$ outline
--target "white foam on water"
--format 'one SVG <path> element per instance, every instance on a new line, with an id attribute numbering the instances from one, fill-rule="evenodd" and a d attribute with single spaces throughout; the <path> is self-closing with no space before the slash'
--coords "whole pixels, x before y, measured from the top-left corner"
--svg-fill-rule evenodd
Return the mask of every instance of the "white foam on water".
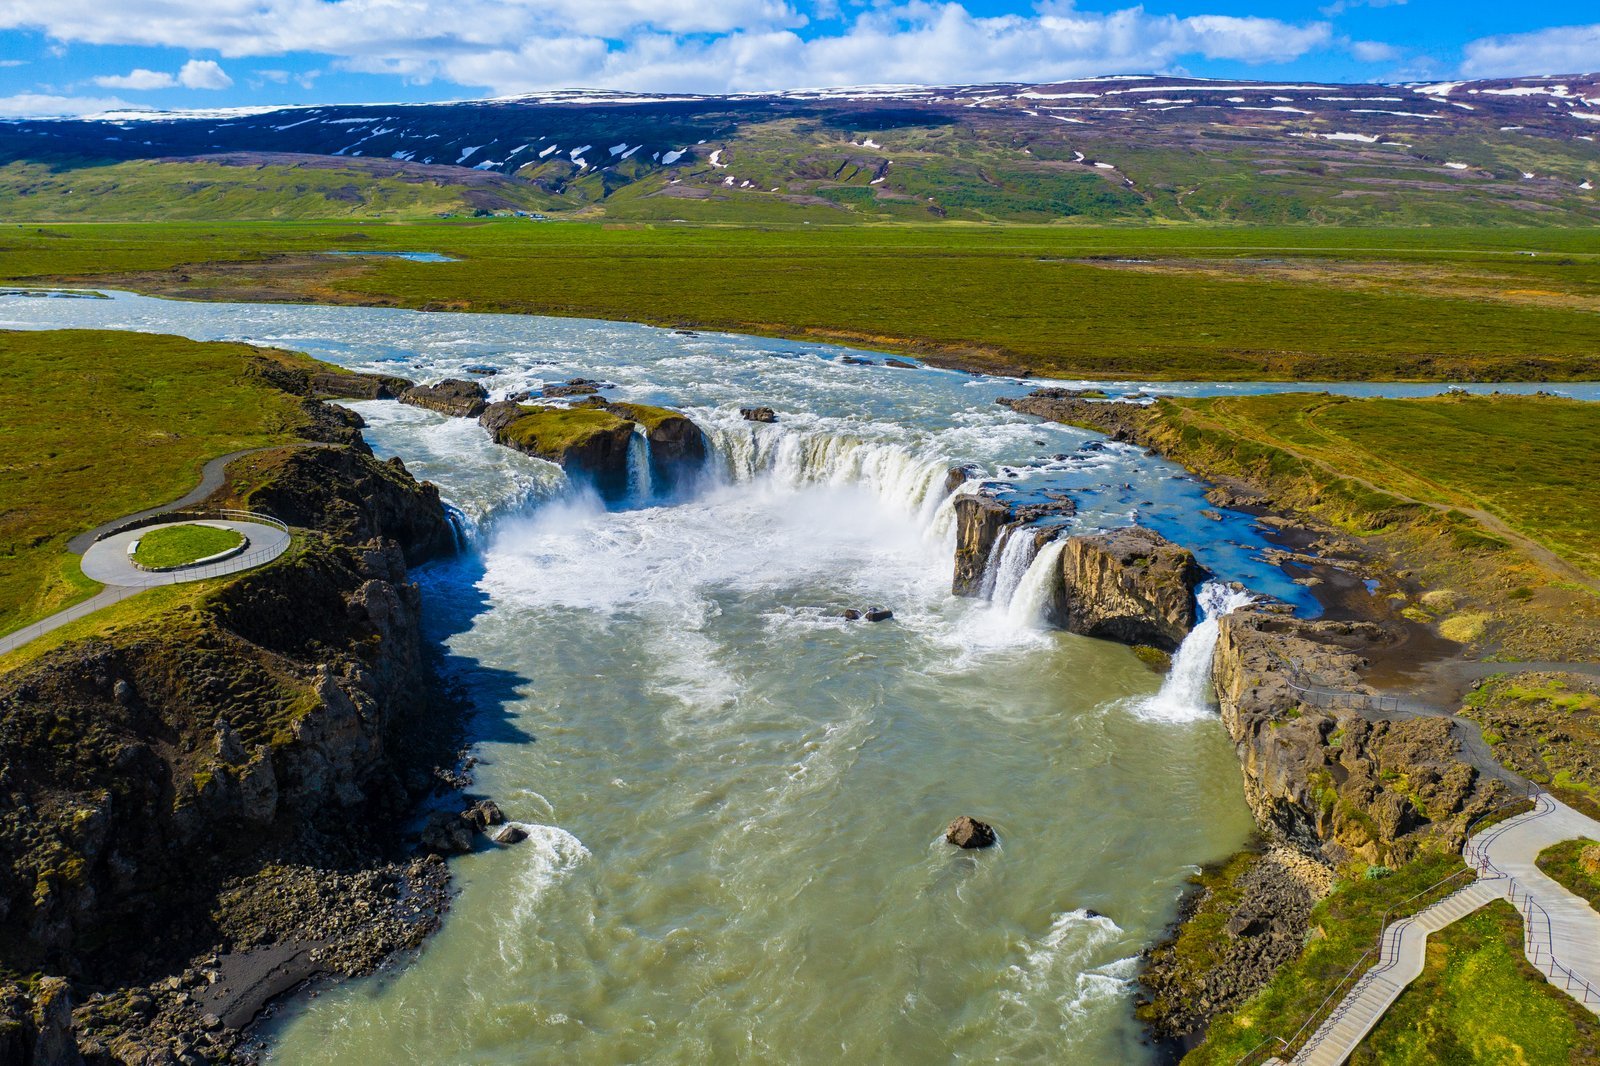
<path id="1" fill-rule="evenodd" d="M 1218 639 L 1220 618 L 1255 599 L 1250 593 L 1233 590 L 1220 582 L 1210 581 L 1201 586 L 1197 593 L 1197 602 L 1203 617 L 1174 653 L 1168 675 L 1157 694 L 1133 704 L 1134 714 L 1147 719 L 1174 722 L 1192 722 L 1211 718 L 1213 695 L 1211 680 L 1212 655 Z"/>
<path id="2" fill-rule="evenodd" d="M 528 835 L 524 840 L 504 848 L 509 854 L 495 857 L 518 863 L 517 877 L 512 882 L 516 895 L 506 903 L 501 922 L 500 952 L 509 964 L 519 964 L 529 946 L 525 931 L 539 920 L 541 901 L 548 891 L 591 857 L 589 850 L 578 838 L 566 830 L 553 825 L 508 821 L 509 825 L 517 827 Z"/>

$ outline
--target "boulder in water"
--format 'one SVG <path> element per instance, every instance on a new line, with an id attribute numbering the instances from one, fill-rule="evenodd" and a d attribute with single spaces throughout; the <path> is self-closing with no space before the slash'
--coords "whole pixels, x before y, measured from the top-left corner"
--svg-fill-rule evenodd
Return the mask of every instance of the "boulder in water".
<path id="1" fill-rule="evenodd" d="M 878 622 L 893 619 L 893 611 L 879 606 L 874 606 L 867 609 L 862 616 L 866 621 L 873 622 Z"/>
<path id="2" fill-rule="evenodd" d="M 400 402 L 429 409 L 444 414 L 456 417 L 478 417 L 487 405 L 487 391 L 480 383 L 458 379 L 447 379 L 430 385 L 413 386 L 404 390 L 399 397 Z"/>
<path id="3" fill-rule="evenodd" d="M 850 355 L 845 355 L 840 357 L 839 361 L 843 364 L 850 365 L 866 366 L 875 365 L 873 361 L 866 359 Z"/>
<path id="4" fill-rule="evenodd" d="M 862 612 L 854 608 L 850 608 L 841 612 L 840 617 L 846 620 L 851 621 L 860 620 L 862 617 Z"/>
<path id="5" fill-rule="evenodd" d="M 777 419 L 776 413 L 772 408 L 766 406 L 744 407 L 739 410 L 742 418 L 748 421 L 763 423 L 775 423 Z"/>
<path id="6" fill-rule="evenodd" d="M 964 849 L 973 849 L 986 848 L 995 844 L 997 837 L 991 826 L 964 814 L 951 822 L 946 829 L 945 839 L 950 843 Z"/>
<path id="7" fill-rule="evenodd" d="M 504 820 L 503 813 L 493 801 L 488 799 L 479 801 L 466 809 L 462 816 L 476 828 L 485 832 L 489 827 L 502 824 Z"/>
<path id="8" fill-rule="evenodd" d="M 884 361 L 884 365 L 890 367 L 904 369 L 919 369 L 919 365 L 909 361 L 894 358 L 889 358 Z"/>
<path id="9" fill-rule="evenodd" d="M 528 838 L 528 832 L 516 824 L 508 824 L 499 830 L 493 837 L 496 844 L 506 845 L 516 844 Z"/>
<path id="10" fill-rule="evenodd" d="M 423 827 L 420 837 L 422 849 L 441 855 L 463 854 L 472 848 L 473 826 L 463 815 L 442 811 L 437 811 L 429 816 Z"/>

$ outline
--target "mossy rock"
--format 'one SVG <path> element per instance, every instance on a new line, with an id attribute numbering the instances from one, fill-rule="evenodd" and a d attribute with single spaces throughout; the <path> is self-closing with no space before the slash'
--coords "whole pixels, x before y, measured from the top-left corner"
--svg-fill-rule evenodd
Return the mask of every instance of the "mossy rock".
<path id="1" fill-rule="evenodd" d="M 601 407 L 577 406 L 568 408 L 546 407 L 524 407 L 521 415 L 492 431 L 497 442 L 521 452 L 562 465 L 571 476 L 588 477 L 603 495 L 613 498 L 625 492 L 628 482 L 628 452 L 634 426 L 630 420 Z"/>

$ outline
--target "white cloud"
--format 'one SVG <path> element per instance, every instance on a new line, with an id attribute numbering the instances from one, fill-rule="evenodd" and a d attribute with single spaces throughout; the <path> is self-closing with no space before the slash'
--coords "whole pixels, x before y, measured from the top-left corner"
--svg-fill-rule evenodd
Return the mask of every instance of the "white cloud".
<path id="1" fill-rule="evenodd" d="M 98 76 L 92 79 L 95 85 L 105 88 L 133 90 L 152 90 L 170 88 L 176 84 L 176 80 L 171 74 L 142 68 L 137 68 L 125 75 L 114 75 Z"/>
<path id="2" fill-rule="evenodd" d="M 195 89 L 217 90 L 226 89 L 233 84 L 232 78 L 227 75 L 215 60 L 189 60 L 183 65 L 177 77 L 178 82 L 185 87 Z"/>
<path id="3" fill-rule="evenodd" d="M 844 5 L 855 12 L 838 32 L 808 39 L 795 32 L 808 22 L 801 6 L 780 0 L 359 0 L 134 0 L 111 6 L 101 0 L 0 0 L 0 27 L 29 27 L 64 41 L 214 49 L 226 58 L 310 51 L 328 55 L 341 70 L 399 75 L 420 81 L 438 78 L 502 93 L 572 86 L 713 92 L 884 81 L 934 83 L 1056 79 L 1112 72 L 1171 72 L 1185 55 L 1253 62 L 1286 62 L 1336 43 L 1327 23 L 1216 15 L 1177 17 L 1134 7 L 1107 13 L 1078 11 L 1070 0 L 1044 0 L 1030 15 L 975 16 L 959 3 L 885 0 L 872 6 Z"/>
<path id="4" fill-rule="evenodd" d="M 1374 41 L 1359 41 L 1349 41 L 1348 48 L 1352 55 L 1359 60 L 1366 62 L 1387 62 L 1399 59 L 1402 54 L 1401 50 L 1386 43 Z"/>
<path id="5" fill-rule="evenodd" d="M 20 59 L 0 59 L 0 68 L 10 68 L 28 65 L 29 61 Z"/>
<path id="6" fill-rule="evenodd" d="M 1488 37 L 1469 42 L 1465 47 L 1461 73 L 1469 77 L 1483 77 L 1590 72 L 1600 66 L 1600 23 L 1586 26 L 1554 27 L 1535 32 Z"/>
<path id="7" fill-rule="evenodd" d="M 230 87 L 234 82 L 214 60 L 190 60 L 184 64 L 177 75 L 138 67 L 126 75 L 112 75 L 98 76 L 92 79 L 95 85 L 105 88 L 144 91 L 173 88 L 180 85 L 185 88 L 218 90 Z"/>
<path id="8" fill-rule="evenodd" d="M 0 117 L 21 118 L 71 117 L 116 109 L 123 109 L 133 106 L 119 98 L 96 98 L 76 97 L 42 94 L 20 94 L 7 97 L 0 97 Z"/>

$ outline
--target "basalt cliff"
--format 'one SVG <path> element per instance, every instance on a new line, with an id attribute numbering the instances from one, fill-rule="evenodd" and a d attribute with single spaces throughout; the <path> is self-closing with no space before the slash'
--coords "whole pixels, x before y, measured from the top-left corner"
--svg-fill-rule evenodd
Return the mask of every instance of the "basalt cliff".
<path id="1" fill-rule="evenodd" d="M 142 594 L 143 609 L 101 636 L 59 643 L 0 674 L 0 953 L 8 979 L 0 989 L 0 1061 L 23 1064 L 220 1062 L 236 1057 L 248 1023 L 268 998 L 314 976 L 359 974 L 427 935 L 445 904 L 447 874 L 438 858 L 412 858 L 395 830 L 411 806 L 434 791 L 457 734 L 452 703 L 440 692 L 420 630 L 420 596 L 407 567 L 451 550 L 455 540 L 433 485 L 415 481 L 398 461 L 378 462 L 357 439 L 342 446 L 282 449 L 236 460 L 220 501 L 272 512 L 294 525 L 294 547 L 274 564 L 209 588 L 193 586 Z"/>

